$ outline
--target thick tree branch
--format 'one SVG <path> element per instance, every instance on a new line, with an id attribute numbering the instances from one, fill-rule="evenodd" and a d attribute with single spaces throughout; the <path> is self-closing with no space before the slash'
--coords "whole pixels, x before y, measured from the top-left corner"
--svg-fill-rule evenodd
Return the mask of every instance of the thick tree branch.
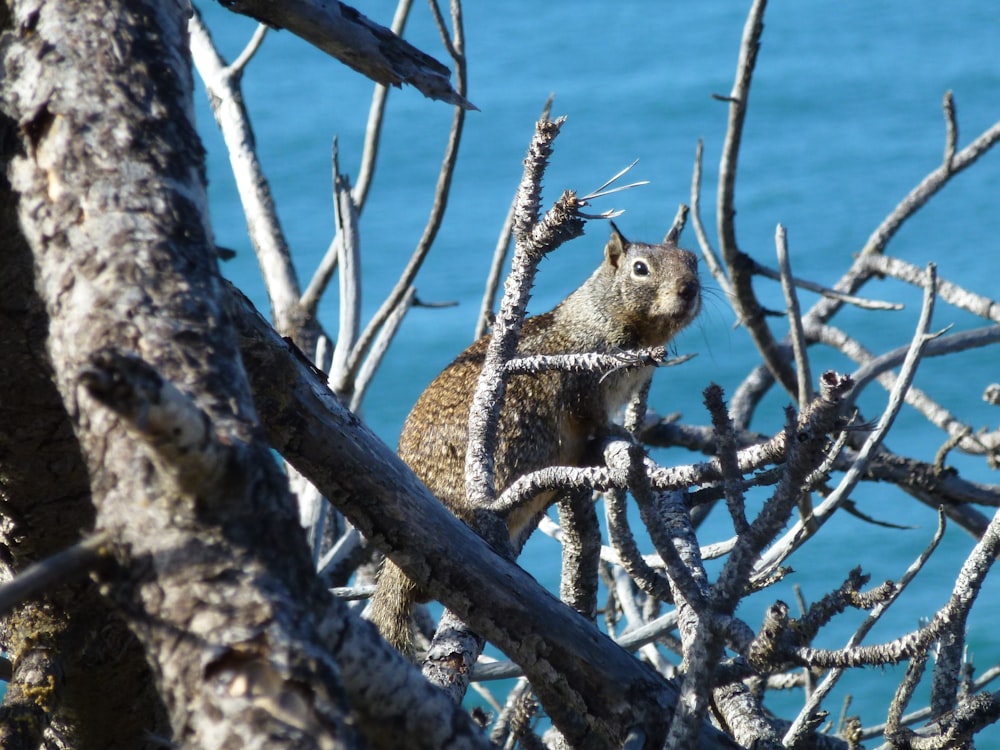
<path id="1" fill-rule="evenodd" d="M 222 5 L 238 13 L 250 16 L 275 28 L 288 30 L 376 82 L 388 86 L 411 85 L 427 97 L 469 109 L 476 108 L 451 86 L 447 67 L 402 39 L 391 30 L 370 20 L 354 8 L 337 1 L 299 0 L 280 2 L 273 0 L 222 0 Z"/>

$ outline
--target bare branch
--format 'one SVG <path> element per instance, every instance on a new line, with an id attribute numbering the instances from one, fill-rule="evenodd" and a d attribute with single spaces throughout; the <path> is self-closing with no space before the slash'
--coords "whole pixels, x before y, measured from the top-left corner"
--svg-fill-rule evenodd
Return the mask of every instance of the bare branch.
<path id="1" fill-rule="evenodd" d="M 476 108 L 465 99 L 460 86 L 452 88 L 447 67 L 402 39 L 390 30 L 372 21 L 353 8 L 337 1 L 295 0 L 280 2 L 273 0 L 232 0 L 224 6 L 238 13 L 250 16 L 276 28 L 286 29 L 374 81 L 387 86 L 411 85 L 427 97 L 468 109 Z"/>
<path id="2" fill-rule="evenodd" d="M 806 347 L 805 334 L 803 330 L 800 307 L 793 283 L 787 245 L 785 228 L 778 223 L 775 236 L 778 263 L 781 276 L 781 283 L 788 313 L 790 333 L 796 366 L 798 402 L 800 410 L 804 410 L 812 398 L 811 375 Z"/>
<path id="3" fill-rule="evenodd" d="M 865 298 L 845 293 L 795 276 L 790 276 L 791 283 L 796 287 L 817 293 L 822 296 L 852 305 L 861 309 L 895 311 L 901 310 L 905 307 L 903 304 Z M 783 277 L 780 271 L 773 270 L 751 259 L 754 274 L 775 280 L 781 281 Z"/>
<path id="4" fill-rule="evenodd" d="M 513 358 L 503 365 L 507 374 L 526 373 L 537 373 L 546 371 L 579 372 L 595 372 L 607 375 L 620 371 L 635 368 L 639 369 L 647 367 L 672 367 L 688 361 L 696 355 L 691 354 L 666 360 L 667 347 L 659 346 L 633 350 L 623 350 L 612 353 L 595 352 L 551 355 L 532 355 Z"/>
<path id="5" fill-rule="evenodd" d="M 949 304 L 996 323 L 1000 323 L 1000 302 L 968 291 L 942 278 L 937 278 L 936 283 L 936 292 L 941 299 Z M 874 276 L 888 275 L 916 286 L 923 286 L 927 283 L 925 269 L 900 259 L 873 253 L 861 258 L 861 267 L 866 274 Z"/>
<path id="6" fill-rule="evenodd" d="M 858 645 L 924 566 L 942 539 L 945 528 L 945 516 L 939 512 L 939 522 L 936 531 L 927 547 L 909 567 L 894 586 L 890 596 L 876 605 L 861 625 L 851 637 L 845 647 L 850 648 Z M 844 669 L 835 668 L 828 673 L 823 681 L 809 697 L 805 705 L 786 733 L 783 743 L 789 747 L 795 747 L 800 740 L 807 723 L 816 713 L 825 698 L 843 675 Z"/>
<path id="7" fill-rule="evenodd" d="M 903 714 L 925 671 L 927 661 L 930 655 L 930 649 L 917 652 L 910 661 L 903 678 L 900 682 L 890 704 L 885 725 L 885 735 L 887 739 L 896 736 L 900 731 L 900 724 Z"/>
<path id="8" fill-rule="evenodd" d="M 697 143 L 692 178 L 690 199 L 691 203 L 691 214 L 696 235 L 704 260 L 713 278 L 727 297 L 731 296 L 732 292 L 722 264 L 709 240 L 700 213 L 703 142 L 700 138 Z"/>
<path id="9" fill-rule="evenodd" d="M 515 201 L 511 202 L 499 235 L 485 286 L 484 292 L 473 338 L 477 340 L 487 333 L 491 324 L 496 295 L 503 273 L 503 268 L 512 237 L 515 212 Z"/>
<path id="10" fill-rule="evenodd" d="M 264 23 L 260 23 L 249 41 L 243 50 L 233 62 L 226 69 L 227 74 L 233 76 L 241 76 L 249 63 L 259 50 L 263 42 L 268 30 L 268 26 Z"/>
<path id="11" fill-rule="evenodd" d="M 107 533 L 97 533 L 81 541 L 67 549 L 29 566 L 14 578 L 0 586 L 0 616 L 6 615 L 17 605 L 27 599 L 40 595 L 50 588 L 71 578 L 87 574 L 108 552 L 106 546 L 109 538 Z"/>
<path id="12" fill-rule="evenodd" d="M 560 598 L 570 606 L 592 621 L 597 613 L 598 568 L 601 546 L 600 528 L 591 490 L 585 488 L 559 500 L 558 507 L 560 522 L 563 532 L 562 574 L 560 580 Z"/>
<path id="13" fill-rule="evenodd" d="M 537 265 L 546 253 L 554 249 L 565 240 L 582 233 L 583 222 L 578 215 L 578 202 L 571 193 L 565 193 L 541 221 L 538 217 L 542 177 L 562 120 L 539 120 L 525 163 L 524 175 L 518 193 L 518 207 L 515 213 L 515 250 L 513 263 L 490 343 L 486 351 L 483 367 L 473 399 L 469 424 L 469 442 L 466 458 L 466 485 L 469 503 L 473 507 L 488 508 L 496 498 L 493 464 L 493 448 L 506 381 L 502 365 L 513 357 Z"/>
<path id="14" fill-rule="evenodd" d="M 902 347 L 876 357 L 844 333 L 827 325 L 809 332 L 819 340 L 836 348 L 862 365 L 855 374 L 857 384 L 848 399 L 852 405 L 866 385 L 875 379 L 889 391 L 895 381 L 889 371 L 903 362 L 908 348 Z M 1000 446 L 1000 433 L 971 433 L 970 427 L 960 421 L 949 411 L 935 401 L 921 389 L 911 386 L 905 396 L 906 403 L 918 410 L 932 423 L 957 442 L 958 447 L 964 452 L 975 455 L 994 455 Z M 953 353 L 991 345 L 1000 341 L 1000 326 L 989 326 L 952 334 L 939 335 L 925 345 L 924 356 L 942 356 Z"/>
<path id="15" fill-rule="evenodd" d="M 415 288 L 411 287 L 400 300 L 398 306 L 392 312 L 380 330 L 369 352 L 355 378 L 349 409 L 353 411 L 359 410 L 363 399 L 390 345 L 398 332 L 407 312 L 415 303 Z"/>
<path id="16" fill-rule="evenodd" d="M 863 475 L 870 461 L 896 417 L 912 380 L 928 340 L 927 333 L 933 311 L 935 294 L 933 281 L 935 274 L 933 265 L 928 265 L 929 282 L 925 288 L 924 302 L 916 332 L 911 342 L 904 365 L 890 395 L 888 403 L 874 430 L 870 433 L 856 459 L 834 491 L 814 508 L 811 525 L 817 527 L 823 524 L 849 495 Z M 765 575 L 777 567 L 791 552 L 802 544 L 808 534 L 801 520 L 765 553 L 755 565 L 755 575 Z"/>
<path id="17" fill-rule="evenodd" d="M 382 84 L 376 84 L 373 91 L 365 133 L 365 140 L 355 185 L 352 195 L 360 213 L 363 211 L 374 174 L 380 145 L 384 115 L 390 87 Z M 412 6 L 412 0 L 399 0 L 391 27 L 392 32 L 401 37 Z"/>
<path id="18" fill-rule="evenodd" d="M 927 175 L 896 207 L 870 236 L 862 251 L 863 255 L 882 252 L 888 243 L 906 220 L 918 210 L 935 194 L 949 182 L 951 178 L 973 164 L 1000 140 L 1000 122 L 997 122 L 985 131 L 970 144 L 954 155 L 952 159 Z"/>
<path id="19" fill-rule="evenodd" d="M 336 231 L 339 241 L 335 241 L 338 250 L 339 282 L 339 329 L 329 373 L 330 384 L 335 393 L 342 396 L 354 389 L 347 367 L 350 354 L 357 340 L 360 326 L 361 306 L 361 282 L 360 239 L 358 229 L 359 214 L 353 198 L 348 178 L 340 173 L 335 144 L 333 158 L 335 219 Z"/>
<path id="20" fill-rule="evenodd" d="M 674 600 L 666 579 L 655 571 L 643 558 L 631 530 L 626 511 L 626 498 L 624 490 L 614 489 L 605 494 L 605 509 L 609 539 L 618 557 L 620 563 L 643 592 L 665 603 Z"/>
<path id="21" fill-rule="evenodd" d="M 743 31 L 735 80 L 729 98 L 729 119 L 720 165 L 717 199 L 717 223 L 721 254 L 726 264 L 732 286 L 732 300 L 740 321 L 747 329 L 770 371 L 788 392 L 794 395 L 796 379 L 772 334 L 753 289 L 750 264 L 745 263 L 736 239 L 735 224 L 735 186 L 739 153 L 753 73 L 760 44 L 766 0 L 755 0 L 750 9 Z"/>
<path id="22" fill-rule="evenodd" d="M 446 148 L 436 186 L 433 205 L 422 235 L 397 283 L 362 332 L 348 362 L 347 373 L 349 378 L 354 378 L 380 329 L 398 306 L 412 284 L 436 237 L 445 213 L 465 121 L 465 108 L 456 105 Z M 456 89 L 463 96 L 467 87 L 464 48 L 464 33 L 461 21 L 461 14 L 456 7 L 453 11 L 453 42 L 449 47 L 455 54 L 454 60 L 456 68 Z"/>
<path id="23" fill-rule="evenodd" d="M 744 535 L 749 529 L 749 524 L 746 517 L 744 499 L 741 486 L 741 476 L 738 471 L 738 463 L 736 443 L 732 423 L 728 415 L 721 388 L 714 384 L 706 388 L 704 392 L 705 404 L 712 418 L 713 430 L 717 444 L 717 453 L 721 470 L 726 503 L 737 535 Z"/>
<path id="24" fill-rule="evenodd" d="M 291 254 L 279 221 L 270 187 L 257 156 L 255 142 L 239 85 L 239 76 L 232 75 L 232 66 L 227 67 L 216 51 L 208 31 L 195 9 L 188 23 L 192 59 L 205 85 L 216 121 L 224 140 L 248 226 L 248 231 L 264 279 L 276 328 L 287 335 L 296 334 L 300 292 L 298 277 L 291 260 Z"/>
<path id="25" fill-rule="evenodd" d="M 679 242 L 681 234 L 686 224 L 689 208 L 686 204 L 680 203 L 676 215 L 669 229 L 664 238 L 664 242 L 676 244 Z"/>
<path id="26" fill-rule="evenodd" d="M 943 101 L 943 109 L 946 122 L 946 139 L 944 153 L 943 166 L 950 171 L 954 162 L 958 139 L 958 128 L 953 93 L 949 90 L 944 94 Z"/>

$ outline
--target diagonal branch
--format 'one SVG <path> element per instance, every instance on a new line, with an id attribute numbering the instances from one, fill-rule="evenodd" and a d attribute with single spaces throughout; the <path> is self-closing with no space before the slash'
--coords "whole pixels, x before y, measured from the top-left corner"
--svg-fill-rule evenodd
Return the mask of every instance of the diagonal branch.
<path id="1" fill-rule="evenodd" d="M 228 0 L 222 4 L 235 12 L 252 17 L 275 28 L 286 29 L 376 82 L 388 86 L 411 85 L 427 97 L 468 109 L 476 108 L 450 85 L 448 67 L 399 37 L 391 30 L 372 21 L 353 8 L 335 0 L 328 2 L 317 0 Z"/>

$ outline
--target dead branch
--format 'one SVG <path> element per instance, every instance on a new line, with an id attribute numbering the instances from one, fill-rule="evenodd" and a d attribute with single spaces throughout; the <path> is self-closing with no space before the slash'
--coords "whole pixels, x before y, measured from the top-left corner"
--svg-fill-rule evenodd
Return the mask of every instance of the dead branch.
<path id="1" fill-rule="evenodd" d="M 274 28 L 286 29 L 379 84 L 390 86 L 411 85 L 427 97 L 468 109 L 476 108 L 464 98 L 459 87 L 452 88 L 447 67 L 402 39 L 391 30 L 372 21 L 353 8 L 337 1 L 297 0 L 290 2 L 275 2 L 271 0 L 228 0 L 224 6 L 235 12 L 252 17 Z"/>

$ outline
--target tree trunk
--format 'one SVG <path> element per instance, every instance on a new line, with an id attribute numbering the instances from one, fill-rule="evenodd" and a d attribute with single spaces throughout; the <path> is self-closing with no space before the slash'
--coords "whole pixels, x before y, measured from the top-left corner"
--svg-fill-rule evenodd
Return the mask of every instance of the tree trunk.
<path id="1" fill-rule="evenodd" d="M 3 376 L 13 389 L 30 378 L 35 387 L 14 412 L 8 445 L 36 433 L 19 432 L 32 418 L 47 435 L 47 467 L 21 463 L 21 471 L 50 472 L 52 484 L 37 483 L 32 495 L 21 482 L 4 488 L 23 510 L 17 528 L 7 524 L 8 550 L 23 533 L 34 559 L 64 546 L 91 523 L 111 534 L 115 565 L 102 572 L 104 589 L 141 643 L 165 704 L 175 743 L 183 747 L 348 747 L 357 745 L 356 732 L 345 723 L 346 705 L 334 663 L 321 647 L 316 621 L 300 612 L 323 612 L 326 597 L 313 578 L 287 485 L 261 439 L 234 339 L 218 303 L 218 271 L 205 209 L 203 150 L 193 127 L 184 2 L 92 2 L 14 2 L 4 41 L 4 113 L 16 129 L 5 142 L 10 182 L 23 235 L 34 257 L 36 287 L 42 305 L 24 294 L 25 256 L 8 231 L 3 286 L 22 289 L 22 301 L 9 314 L 22 314 L 21 362 Z M 131 701 L 146 694 L 126 637 L 122 643 L 136 690 L 117 683 L 121 664 L 108 657 L 91 675 L 104 677 L 105 693 Z M 81 618 L 81 600 L 93 593 L 86 584 L 55 605 Z M 163 732 L 154 700 L 139 701 L 146 731 Z M 107 609 L 99 604 L 81 627 L 93 634 L 105 626 L 92 621 Z M 61 405 L 44 372 L 47 351 Z M 7 632 L 28 633 L 23 622 L 10 619 Z M 80 734 L 67 740 L 76 747 L 89 745 Z M 141 746 L 134 733 L 122 745 Z M 15 671 L 25 655 L 15 652 Z"/>
<path id="2" fill-rule="evenodd" d="M 81 575 L 79 580 L 49 590 L 43 599 L 24 602 L 0 621 L 0 640 L 15 662 L 0 716 L 0 746 L 7 748 L 37 748 L 51 723 L 47 737 L 73 737 L 77 747 L 131 748 L 144 747 L 144 735 L 168 733 L 167 718 L 140 645 L 118 615 L 100 595 L 95 584 Z M 0 374 L 0 488 L 3 514 L 0 518 L 0 575 L 7 581 L 29 565 L 73 544 L 95 522 L 84 461 L 44 352 L 48 319 L 33 287 L 32 258 L 15 216 L 16 197 L 11 194 L 5 168 L 0 176 L 0 236 L 5 237 L 0 265 L 0 350 L 5 358 Z M 0 115 L 0 161 L 7 167 L 16 145 L 16 126 Z"/>

